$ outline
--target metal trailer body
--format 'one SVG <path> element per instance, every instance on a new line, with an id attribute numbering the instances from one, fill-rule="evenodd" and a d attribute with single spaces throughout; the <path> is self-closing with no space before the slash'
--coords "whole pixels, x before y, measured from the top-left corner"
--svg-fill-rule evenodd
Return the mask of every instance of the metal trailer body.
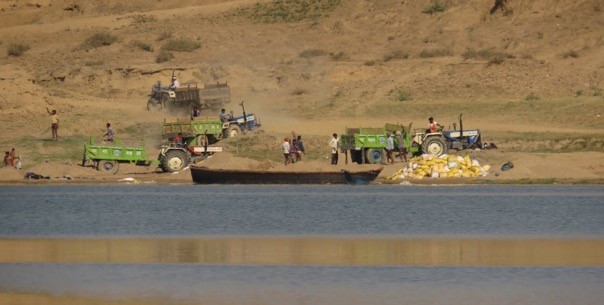
<path id="1" fill-rule="evenodd" d="M 411 143 L 409 134 L 405 132 L 405 127 L 393 124 L 386 124 L 385 127 L 375 128 L 370 127 L 352 128 L 346 128 L 345 133 L 340 136 L 340 148 L 342 152 L 346 154 L 350 151 L 351 160 L 360 164 L 368 163 L 372 164 L 381 163 L 384 159 L 386 154 L 385 151 L 387 144 L 387 131 L 392 134 L 396 131 L 402 134 L 402 143 L 400 143 L 395 136 L 394 146 L 397 147 L 401 144 L 409 151 L 412 151 Z"/>
<path id="2" fill-rule="evenodd" d="M 175 89 L 168 87 L 162 87 L 158 89 L 155 85 L 152 88 L 152 92 L 148 100 L 147 105 L 147 110 L 157 110 L 168 109 L 172 111 L 181 110 L 185 110 L 190 111 L 195 105 L 201 110 L 207 109 L 213 111 L 219 110 L 231 101 L 230 88 L 226 82 L 224 83 L 217 82 L 216 84 L 204 84 L 204 88 L 198 88 L 197 83 L 186 83 Z"/>
<path id="3" fill-rule="evenodd" d="M 113 146 L 107 145 L 94 145 L 94 140 L 91 136 L 90 142 L 84 145 L 84 151 L 83 155 L 82 166 L 85 166 L 88 160 L 92 160 L 97 170 L 114 174 L 118 172 L 119 168 L 119 163 L 129 163 L 141 166 L 149 166 L 153 164 L 157 164 L 157 161 L 148 161 L 146 151 L 144 147 L 144 142 L 141 141 L 141 147 L 122 147 L 119 143 L 119 139 L 116 138 Z"/>

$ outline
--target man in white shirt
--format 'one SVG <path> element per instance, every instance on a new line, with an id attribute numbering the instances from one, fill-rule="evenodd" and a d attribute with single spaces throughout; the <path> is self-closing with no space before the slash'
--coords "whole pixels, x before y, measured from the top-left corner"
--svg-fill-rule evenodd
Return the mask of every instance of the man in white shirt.
<path id="1" fill-rule="evenodd" d="M 289 140 L 288 138 L 284 138 L 284 140 L 281 146 L 284 156 L 284 164 L 285 166 L 290 163 L 290 145 Z"/>
<path id="2" fill-rule="evenodd" d="M 172 79 L 171 88 L 173 88 L 174 89 L 179 88 L 180 84 L 176 77 L 177 76 L 173 76 Z"/>
<path id="3" fill-rule="evenodd" d="M 331 164 L 333 165 L 337 165 L 338 161 L 338 154 L 339 142 L 338 137 L 336 133 L 335 133 L 332 135 L 333 137 L 330 141 L 329 145 L 331 149 Z"/>

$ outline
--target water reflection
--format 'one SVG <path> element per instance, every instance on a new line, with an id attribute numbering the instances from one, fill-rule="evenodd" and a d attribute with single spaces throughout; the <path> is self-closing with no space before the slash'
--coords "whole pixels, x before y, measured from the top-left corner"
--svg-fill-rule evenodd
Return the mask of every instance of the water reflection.
<path id="1" fill-rule="evenodd" d="M 280 237 L 272 238 L 250 237 L 226 237 L 221 238 L 121 239 L 0 239 L 0 263 L 178 263 L 256 265 L 309 266 L 604 266 L 604 239 L 516 239 L 494 238 L 360 238 Z"/>

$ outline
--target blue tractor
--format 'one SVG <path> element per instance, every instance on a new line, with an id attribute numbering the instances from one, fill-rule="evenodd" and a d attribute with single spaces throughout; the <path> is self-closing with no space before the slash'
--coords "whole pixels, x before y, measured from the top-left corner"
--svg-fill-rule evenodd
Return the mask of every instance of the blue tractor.
<path id="1" fill-rule="evenodd" d="M 436 156 L 442 155 L 450 149 L 460 150 L 467 149 L 480 148 L 482 145 L 480 129 L 471 129 L 463 130 L 462 114 L 459 115 L 459 130 L 454 122 L 453 124 L 453 130 L 432 132 L 424 129 L 415 129 L 412 146 L 418 147 L 417 154 L 421 154 L 424 153 Z"/>

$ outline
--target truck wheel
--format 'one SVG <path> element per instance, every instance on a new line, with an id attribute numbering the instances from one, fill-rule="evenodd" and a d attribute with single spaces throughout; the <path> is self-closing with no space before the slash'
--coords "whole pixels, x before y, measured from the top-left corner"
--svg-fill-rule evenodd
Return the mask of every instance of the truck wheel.
<path id="1" fill-rule="evenodd" d="M 103 172 L 115 174 L 117 173 L 119 169 L 119 165 L 120 164 L 115 161 L 105 160 L 100 160 L 97 164 L 97 170 Z"/>
<path id="2" fill-rule="evenodd" d="M 427 138 L 422 145 L 422 151 L 433 156 L 439 156 L 447 152 L 447 147 L 445 141 L 441 138 L 436 136 L 432 136 Z"/>
<path id="3" fill-rule="evenodd" d="M 187 153 L 182 150 L 175 150 L 177 149 L 166 152 L 161 163 L 162 165 L 162 169 L 166 172 L 177 172 L 182 170 L 189 164 L 189 159 Z"/>
<path id="4" fill-rule="evenodd" d="M 369 164 L 377 164 L 382 162 L 384 155 L 384 153 L 382 149 L 378 148 L 370 148 L 366 150 L 366 158 Z"/>
<path id="5" fill-rule="evenodd" d="M 150 111 L 159 111 L 163 108 L 162 107 L 161 103 L 157 100 L 153 98 L 150 98 L 147 103 L 147 109 Z"/>
<path id="6" fill-rule="evenodd" d="M 240 127 L 236 125 L 233 125 L 229 127 L 228 132 L 228 137 L 231 138 L 235 137 L 241 134 L 242 133 Z"/>

